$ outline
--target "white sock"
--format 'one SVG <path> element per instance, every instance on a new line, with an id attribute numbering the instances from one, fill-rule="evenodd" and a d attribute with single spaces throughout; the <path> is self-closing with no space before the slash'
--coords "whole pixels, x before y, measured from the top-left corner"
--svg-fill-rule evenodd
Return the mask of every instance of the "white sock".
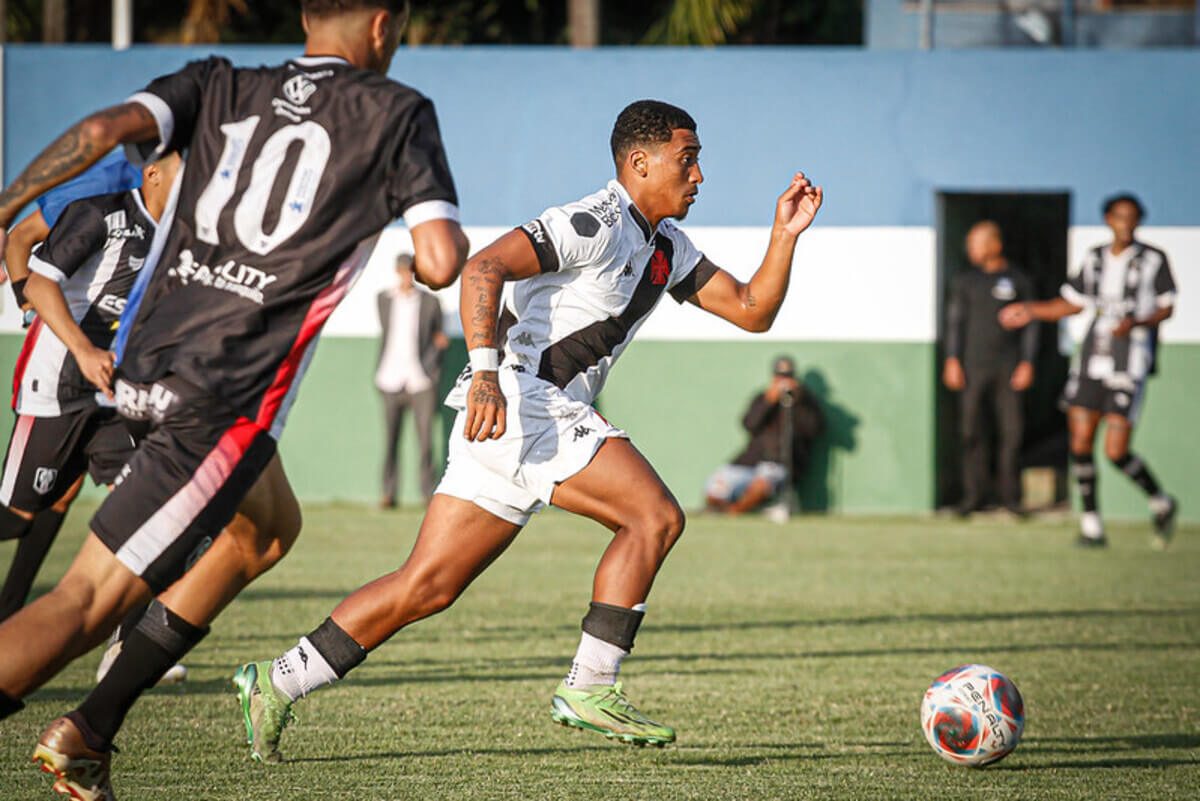
<path id="1" fill-rule="evenodd" d="M 1097 512 L 1085 512 L 1081 515 L 1080 522 L 1080 529 L 1083 536 L 1090 539 L 1099 539 L 1103 538 L 1105 533 L 1102 520 Z"/>
<path id="2" fill-rule="evenodd" d="M 629 653 L 618 646 L 599 639 L 584 631 L 570 671 L 566 678 L 566 682 L 569 687 L 576 687 L 594 685 L 615 685 L 622 661 Z"/>
<path id="3" fill-rule="evenodd" d="M 1163 514 L 1169 510 L 1172 502 L 1170 496 L 1164 492 L 1160 492 L 1159 494 L 1150 498 L 1148 504 L 1151 512 L 1155 514 Z"/>
<path id="4" fill-rule="evenodd" d="M 307 638 L 302 636 L 296 646 L 289 650 L 273 661 L 270 673 L 270 679 L 277 690 L 293 701 L 303 697 L 320 688 L 331 684 L 338 680 L 337 674 Z"/>

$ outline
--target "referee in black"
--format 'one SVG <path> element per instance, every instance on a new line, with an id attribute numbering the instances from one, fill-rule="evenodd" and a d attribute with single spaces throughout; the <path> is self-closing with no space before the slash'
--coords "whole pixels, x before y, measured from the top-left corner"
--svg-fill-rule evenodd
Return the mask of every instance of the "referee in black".
<path id="1" fill-rule="evenodd" d="M 1010 265 L 1004 254 L 1001 230 L 995 222 L 984 220 L 973 225 L 966 238 L 966 255 L 976 269 L 962 271 L 953 278 L 948 306 L 943 381 L 950 390 L 961 393 L 961 425 L 964 496 L 957 512 L 964 517 L 981 508 L 987 499 L 990 469 L 989 420 L 994 421 L 998 451 L 996 485 L 999 501 L 1013 514 L 1021 515 L 1018 461 L 1023 433 L 1022 393 L 1033 383 L 1033 361 L 1038 347 L 1038 326 L 1027 326 L 1019 331 L 1008 331 L 999 324 L 998 313 L 1007 303 L 1034 299 L 1033 287 L 1027 276 Z"/>

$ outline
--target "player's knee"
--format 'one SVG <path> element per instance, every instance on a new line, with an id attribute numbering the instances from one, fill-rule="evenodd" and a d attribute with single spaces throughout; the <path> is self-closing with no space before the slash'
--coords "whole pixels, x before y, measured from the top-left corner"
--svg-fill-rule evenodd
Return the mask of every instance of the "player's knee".
<path id="1" fill-rule="evenodd" d="M 682 534 L 686 523 L 686 515 L 674 498 L 666 497 L 647 512 L 639 527 L 645 535 L 649 535 L 660 548 L 664 554 L 672 548 Z"/>
<path id="2" fill-rule="evenodd" d="M 1118 469 L 1123 469 L 1124 465 L 1128 459 L 1129 451 L 1127 444 L 1121 443 L 1105 442 L 1105 454 L 1109 461 L 1113 463 Z"/>
<path id="3" fill-rule="evenodd" d="M 459 598 L 465 586 L 445 570 L 427 569 L 419 572 L 413 579 L 412 591 L 409 595 L 413 614 L 418 618 L 427 617 L 441 612 L 448 608 Z"/>

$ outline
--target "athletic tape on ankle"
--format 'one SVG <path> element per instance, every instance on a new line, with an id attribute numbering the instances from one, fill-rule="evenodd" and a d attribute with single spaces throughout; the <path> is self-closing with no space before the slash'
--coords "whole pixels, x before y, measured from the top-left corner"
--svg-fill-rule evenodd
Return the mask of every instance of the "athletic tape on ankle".
<path id="1" fill-rule="evenodd" d="M 197 627 L 175 614 L 158 601 L 153 600 L 135 629 L 170 654 L 184 654 L 207 635 L 209 627 Z"/>
<path id="2" fill-rule="evenodd" d="M 306 637 L 337 675 L 339 679 L 344 677 L 348 672 L 365 660 L 368 652 L 330 618 L 327 618 L 320 626 Z"/>
<path id="3" fill-rule="evenodd" d="M 644 616 L 644 612 L 607 604 L 592 602 L 587 613 L 582 621 L 582 630 L 592 636 L 616 646 L 626 651 L 632 650 L 636 635 Z"/>

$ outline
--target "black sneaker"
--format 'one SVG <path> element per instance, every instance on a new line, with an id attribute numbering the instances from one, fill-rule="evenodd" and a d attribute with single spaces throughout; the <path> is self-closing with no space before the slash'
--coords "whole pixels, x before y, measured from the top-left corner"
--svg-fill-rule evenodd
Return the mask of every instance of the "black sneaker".
<path id="1" fill-rule="evenodd" d="M 1174 497 L 1168 496 L 1166 508 L 1154 513 L 1152 518 L 1155 531 L 1155 537 L 1154 546 L 1160 549 L 1165 549 L 1169 544 L 1173 536 L 1178 507 L 1178 503 Z"/>

